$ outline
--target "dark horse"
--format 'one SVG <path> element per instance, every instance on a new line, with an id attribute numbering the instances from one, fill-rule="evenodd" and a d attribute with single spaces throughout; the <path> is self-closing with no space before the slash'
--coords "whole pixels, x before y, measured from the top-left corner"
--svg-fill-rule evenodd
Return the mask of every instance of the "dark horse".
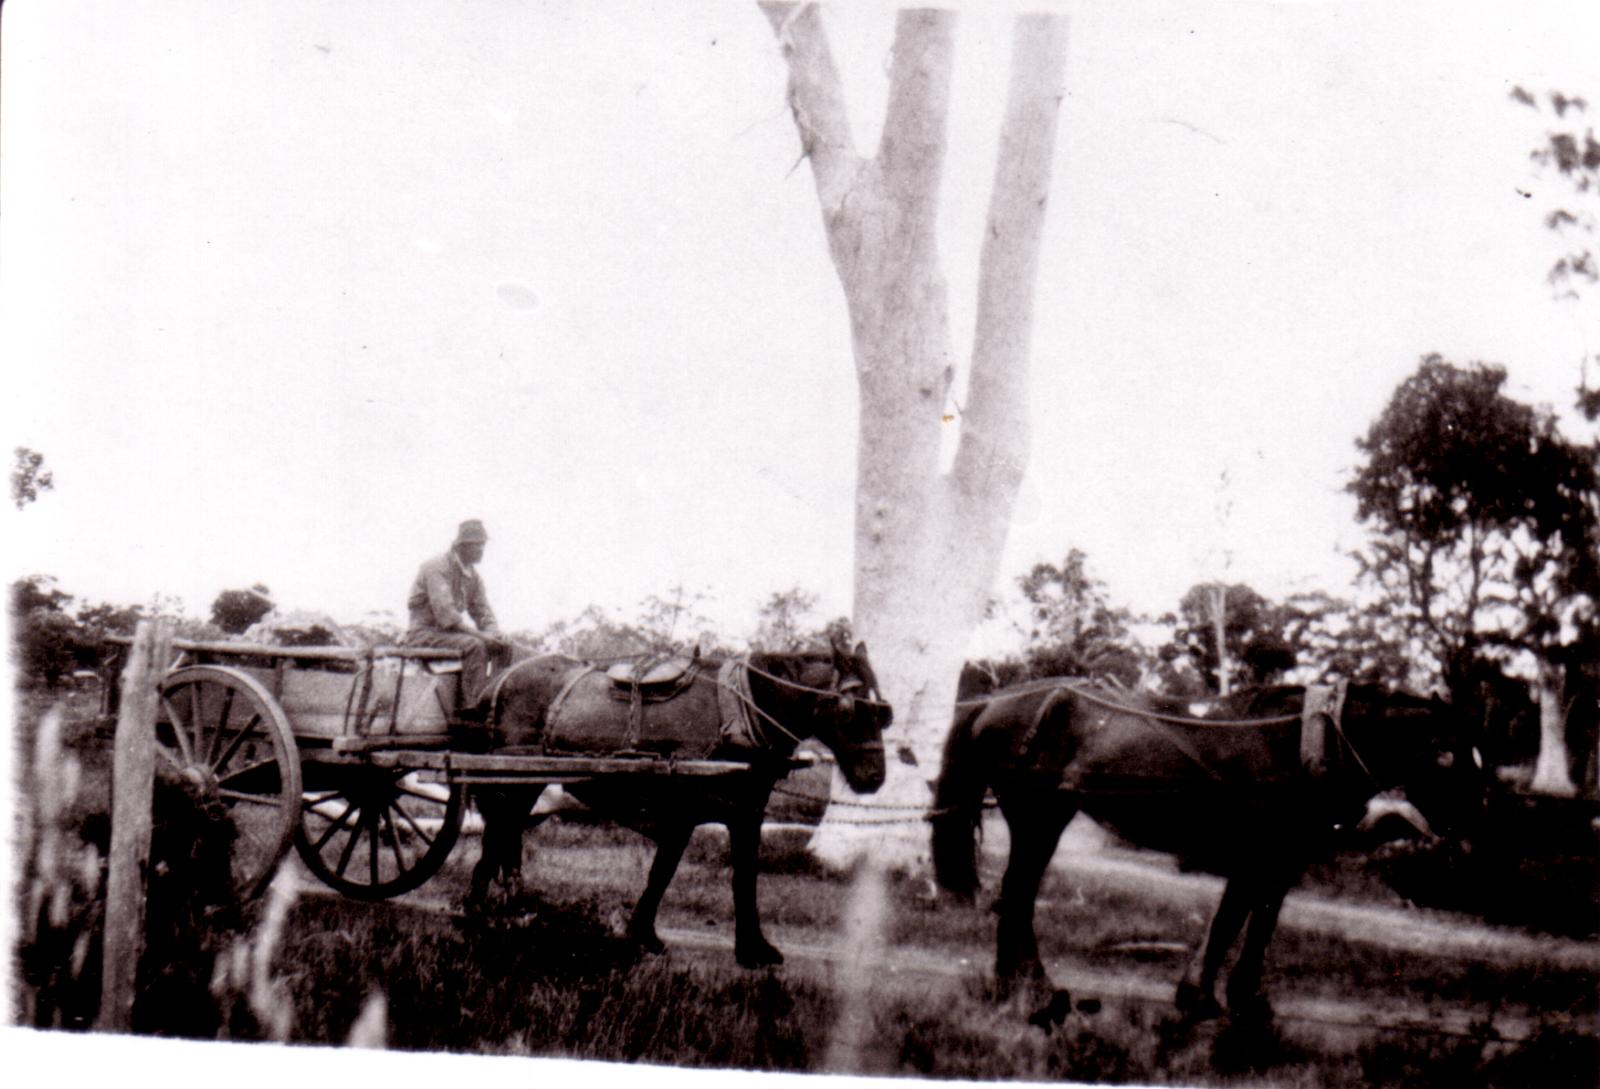
<path id="1" fill-rule="evenodd" d="M 1010 831 L 1011 846 L 998 902 L 996 976 L 1004 991 L 1021 984 L 1045 990 L 1051 987 L 1039 957 L 1034 925 L 1035 898 L 1064 827 L 1080 809 L 1128 841 L 1181 856 L 1190 865 L 1222 875 L 1227 881 L 1206 938 L 1177 987 L 1179 1007 L 1196 1018 L 1219 1015 L 1215 989 L 1222 962 L 1242 929 L 1246 937 L 1227 984 L 1228 1012 L 1237 1017 L 1270 1017 L 1261 986 L 1264 955 L 1285 896 L 1311 860 L 1331 847 L 1335 827 L 1356 824 L 1372 796 L 1397 786 L 1440 832 L 1460 834 L 1484 797 L 1475 754 L 1452 728 L 1445 704 L 1368 686 L 1252 689 L 1210 702 L 1202 717 L 1189 715 L 1179 702 L 1059 679 L 1021 685 L 958 708 L 936 789 L 932 848 L 938 882 L 956 895 L 970 899 L 978 886 L 973 840 L 986 790 L 992 790 Z"/>
<path id="2" fill-rule="evenodd" d="M 754 654 L 742 659 L 636 663 L 646 683 L 614 679 L 590 664 L 559 656 L 530 659 L 514 666 L 490 683 L 488 715 L 504 752 L 602 756 L 624 750 L 689 760 L 728 760 L 748 763 L 748 770 L 709 776 L 619 775 L 598 777 L 565 788 L 586 805 L 652 838 L 658 844 L 646 887 L 632 914 L 628 933 L 649 952 L 665 949 L 655 929 L 656 913 L 696 825 L 718 822 L 728 827 L 736 924 L 736 959 L 746 968 L 781 963 L 783 957 L 762 934 L 756 895 L 761 826 L 770 791 L 791 767 L 790 758 L 801 741 L 814 737 L 831 751 L 851 788 L 859 793 L 875 792 L 886 778 L 882 733 L 892 715 L 880 696 L 863 644 L 852 653 L 838 646 L 823 654 Z M 523 834 L 543 785 L 474 788 L 485 821 L 482 855 L 473 872 L 471 901 L 482 901 L 492 879 L 520 889 Z"/>

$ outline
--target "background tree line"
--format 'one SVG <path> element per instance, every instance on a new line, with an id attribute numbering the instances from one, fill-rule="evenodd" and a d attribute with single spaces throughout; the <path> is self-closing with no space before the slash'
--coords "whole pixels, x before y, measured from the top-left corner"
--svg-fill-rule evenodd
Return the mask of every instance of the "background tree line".
<path id="1" fill-rule="evenodd" d="M 1071 548 L 1059 563 L 1039 562 L 1017 579 L 1012 603 L 992 602 L 991 613 L 1009 617 L 1019 651 L 967 664 L 960 693 L 967 697 L 1030 678 L 1076 676 L 1199 698 L 1243 685 L 1333 679 L 1443 693 L 1472 716 L 1492 763 L 1528 766 L 1540 790 L 1569 794 L 1580 783 L 1593 792 L 1600 676 L 1600 441 L 1568 439 L 1552 409 L 1522 404 L 1505 393 L 1506 370 L 1486 363 L 1459 366 L 1431 354 L 1404 380 L 1356 446 L 1361 459 L 1346 485 L 1367 538 L 1355 555 L 1361 574 L 1350 598 L 1309 591 L 1276 602 L 1245 583 L 1198 582 L 1163 616 L 1140 616 L 1113 601 L 1082 550 Z M 183 617 L 183 602 L 169 599 L 136 606 L 79 601 L 48 576 L 31 575 L 11 585 L 17 663 L 24 679 L 51 686 L 95 665 L 104 637 L 129 634 L 140 617 L 162 613 L 179 616 L 181 634 L 191 638 L 255 637 L 267 642 L 397 643 L 404 631 L 391 613 L 373 613 L 354 625 L 307 613 L 280 613 L 266 584 L 221 591 L 204 621 Z M 597 607 L 513 637 L 533 649 L 590 658 L 676 651 L 727 654 L 750 648 L 788 651 L 850 637 L 848 618 L 821 618 L 816 595 L 799 586 L 773 593 L 756 608 L 754 628 L 742 633 L 720 632 L 706 614 L 710 595 L 678 586 L 645 599 L 627 616 Z M 1593 420 L 1593 400 L 1579 402 Z"/>

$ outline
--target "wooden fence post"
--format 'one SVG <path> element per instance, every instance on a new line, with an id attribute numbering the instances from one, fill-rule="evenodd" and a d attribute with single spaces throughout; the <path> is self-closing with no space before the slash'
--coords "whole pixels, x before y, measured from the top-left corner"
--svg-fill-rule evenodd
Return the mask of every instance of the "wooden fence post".
<path id="1" fill-rule="evenodd" d="M 101 1005 L 96 1027 L 102 1031 L 131 1032 L 136 968 L 143 952 L 147 871 L 150 854 L 154 770 L 156 758 L 155 727 L 159 706 L 159 685 L 171 658 L 173 631 L 170 619 L 140 620 L 121 679 L 121 698 L 115 734 L 112 775 L 112 819 L 103 948 Z"/>

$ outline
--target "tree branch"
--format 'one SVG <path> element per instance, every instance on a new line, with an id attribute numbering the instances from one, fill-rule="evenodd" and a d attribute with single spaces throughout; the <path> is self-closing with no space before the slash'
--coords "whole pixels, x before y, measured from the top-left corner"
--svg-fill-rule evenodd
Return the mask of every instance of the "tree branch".
<path id="1" fill-rule="evenodd" d="M 760 0 L 759 6 L 767 16 L 781 44 L 789 72 L 788 96 L 805 156 L 810 158 L 825 222 L 837 215 L 864 162 L 855 150 L 837 69 L 831 54 L 818 5 Z"/>
<path id="2" fill-rule="evenodd" d="M 955 485 L 964 494 L 1000 488 L 1016 491 L 1026 467 L 1030 441 L 1027 410 L 1027 391 L 1038 261 L 1052 172 L 1059 108 L 1064 92 L 1066 21 L 1057 15 L 1019 15 L 1014 28 L 1012 72 L 981 259 L 978 303 L 968 403 L 954 469 Z"/>
<path id="3" fill-rule="evenodd" d="M 906 212 L 930 224 L 936 212 L 946 146 L 954 12 L 934 9 L 909 9 L 898 12 L 890 73 L 890 88 L 884 124 L 876 157 L 887 188 L 903 199 Z"/>

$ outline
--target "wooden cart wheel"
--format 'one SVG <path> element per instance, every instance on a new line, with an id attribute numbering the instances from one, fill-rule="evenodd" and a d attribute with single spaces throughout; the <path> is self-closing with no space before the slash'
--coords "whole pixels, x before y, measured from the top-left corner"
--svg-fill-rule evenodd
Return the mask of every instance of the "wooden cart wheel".
<path id="1" fill-rule="evenodd" d="M 243 900 L 263 891 L 290 842 L 298 822 L 301 775 L 297 746 L 284 712 L 264 686 L 249 674 L 225 667 L 200 665 L 176 669 L 162 681 L 156 736 L 159 755 L 179 773 L 207 789 L 226 807 L 235 835 L 230 852 L 234 892 Z"/>
<path id="2" fill-rule="evenodd" d="M 421 783 L 407 770 L 364 767 L 318 768 L 306 793 L 295 843 L 302 860 L 323 882 L 350 897 L 365 900 L 382 900 L 417 888 L 440 870 L 459 836 L 465 811 L 465 787 Z"/>

